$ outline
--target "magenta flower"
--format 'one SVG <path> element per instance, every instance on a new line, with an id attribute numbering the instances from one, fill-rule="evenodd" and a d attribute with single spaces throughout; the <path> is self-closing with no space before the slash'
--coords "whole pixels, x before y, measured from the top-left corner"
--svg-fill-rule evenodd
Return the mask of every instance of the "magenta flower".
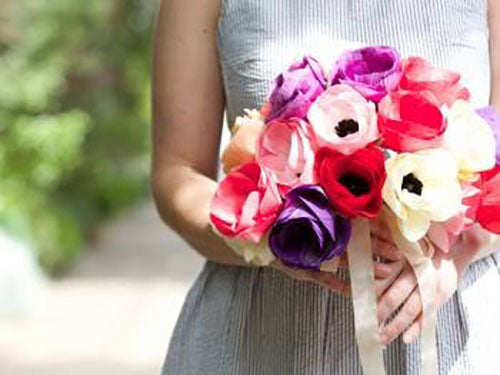
<path id="1" fill-rule="evenodd" d="M 402 61 L 399 54 L 395 49 L 385 46 L 377 46 L 373 47 L 367 47 L 360 49 L 343 53 L 339 58 L 336 63 L 329 81 L 333 84 L 342 83 L 351 86 L 363 95 L 367 99 L 377 103 L 390 92 L 396 90 L 402 75 Z"/>
<path id="2" fill-rule="evenodd" d="M 500 116 L 493 107 L 490 106 L 477 110 L 477 112 L 490 126 L 493 131 L 496 143 L 496 164 L 500 166 Z"/>
<path id="3" fill-rule="evenodd" d="M 326 88 L 326 79 L 321 66 L 319 62 L 310 56 L 305 56 L 302 60 L 294 63 L 286 71 L 282 73 L 276 78 L 272 92 L 270 96 L 268 105 L 269 112 L 267 120 L 295 118 L 304 119 L 310 107 L 315 100 Z"/>

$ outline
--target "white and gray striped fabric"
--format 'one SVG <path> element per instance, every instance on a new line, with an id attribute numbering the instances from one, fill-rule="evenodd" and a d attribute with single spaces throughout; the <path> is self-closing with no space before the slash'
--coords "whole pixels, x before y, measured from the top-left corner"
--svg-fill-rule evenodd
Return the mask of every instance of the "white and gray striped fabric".
<path id="1" fill-rule="evenodd" d="M 259 108 L 265 99 L 273 78 L 294 59 L 305 53 L 314 54 L 328 68 L 341 50 L 362 44 L 395 46 L 404 56 L 415 55 L 423 56 L 438 65 L 459 71 L 472 94 L 474 105 L 488 105 L 490 90 L 487 15 L 486 0 L 223 0 L 219 29 L 219 50 L 226 94 L 229 123 L 246 108 Z M 296 281 L 270 269 L 227 267 L 208 262 L 189 292 L 171 342 L 163 371 L 163 375 L 285 375 L 362 374 L 354 334 L 353 313 L 351 301 L 317 286 Z M 440 310 L 437 335 L 441 375 L 500 375 L 500 358 L 498 351 L 500 327 L 500 257 L 497 253 L 471 265 L 454 297 Z M 385 352 L 388 375 L 419 374 L 419 342 L 406 346 L 398 339 Z"/>

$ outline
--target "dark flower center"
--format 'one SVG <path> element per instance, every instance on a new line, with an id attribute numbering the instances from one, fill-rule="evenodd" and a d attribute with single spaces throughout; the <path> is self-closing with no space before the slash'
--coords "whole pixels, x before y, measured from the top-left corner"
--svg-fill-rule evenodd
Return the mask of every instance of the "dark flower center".
<path id="1" fill-rule="evenodd" d="M 341 121 L 340 121 L 336 127 L 335 126 L 335 131 L 338 136 L 342 138 L 359 131 L 359 126 L 358 122 L 352 119 L 346 119 Z"/>
<path id="2" fill-rule="evenodd" d="M 423 186 L 422 182 L 417 178 L 415 176 L 413 173 L 411 173 L 403 177 L 402 187 L 401 188 L 406 190 L 409 192 L 420 196 L 422 194 Z"/>
<path id="3" fill-rule="evenodd" d="M 355 196 L 360 196 L 366 194 L 370 192 L 370 185 L 363 179 L 359 176 L 355 174 L 351 173 L 347 173 L 340 177 L 339 182 L 351 192 Z"/>

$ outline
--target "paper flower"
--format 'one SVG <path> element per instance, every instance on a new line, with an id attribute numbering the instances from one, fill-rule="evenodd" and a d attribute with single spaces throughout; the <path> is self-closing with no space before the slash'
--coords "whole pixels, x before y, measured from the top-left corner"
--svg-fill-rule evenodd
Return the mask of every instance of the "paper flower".
<path id="1" fill-rule="evenodd" d="M 374 218 L 380 210 L 382 205 L 382 199 L 381 192 L 386 176 L 384 164 L 384 154 L 378 148 L 371 146 L 359 150 L 349 155 L 344 155 L 330 147 L 326 146 L 320 148 L 316 155 L 316 159 L 314 168 L 317 181 L 323 188 L 330 199 L 331 205 L 340 213 L 349 218 L 360 216 L 368 218 Z"/>
<path id="2" fill-rule="evenodd" d="M 444 137 L 444 148 L 452 154 L 458 162 L 460 175 L 464 179 L 470 178 L 473 174 L 491 169 L 495 166 L 496 144 L 492 129 L 484 119 L 476 113 L 472 106 L 467 102 L 460 100 L 453 104 L 452 109 L 445 109 L 445 114 L 448 121 L 448 128 Z"/>
<path id="3" fill-rule="evenodd" d="M 500 166 L 497 166 L 489 171 L 481 173 L 478 181 L 474 183 L 475 187 L 478 188 L 478 193 L 464 201 L 465 204 L 470 207 L 466 214 L 468 218 L 479 223 L 482 227 L 490 232 L 500 235 Z"/>
<path id="4" fill-rule="evenodd" d="M 351 235 L 351 227 L 349 221 L 333 211 L 326 196 L 321 188 L 315 185 L 304 185 L 290 191 L 285 197 L 285 204 L 272 229 L 269 238 L 269 245 L 274 255 L 286 265 L 293 268 L 319 270 L 321 263 L 342 255 L 345 251 Z"/>
<path id="5" fill-rule="evenodd" d="M 311 107 L 307 116 L 317 138 L 317 143 L 323 145 L 328 144 L 333 148 L 344 154 L 349 154 L 375 141 L 379 136 L 376 111 L 374 103 L 368 101 L 360 94 L 349 86 L 341 84 L 332 86 L 319 96 L 315 103 Z"/>
<path id="6" fill-rule="evenodd" d="M 432 222 L 427 235 L 428 239 L 435 245 L 443 252 L 448 253 L 456 242 L 466 226 L 466 217 L 464 212 L 460 212 L 460 213 L 454 216 L 450 219 L 444 222 Z"/>
<path id="7" fill-rule="evenodd" d="M 307 184 L 313 182 L 313 175 L 314 155 L 308 136 L 308 124 L 301 120 L 297 119 L 285 119 L 272 121 L 267 124 L 258 141 L 256 159 L 260 166 L 280 185 L 293 188 L 299 184 Z"/>
<path id="8" fill-rule="evenodd" d="M 256 110 L 248 111 L 247 109 L 245 117 L 237 117 L 232 130 L 233 135 L 221 158 L 224 172 L 227 173 L 234 168 L 238 166 L 252 161 L 255 157 L 256 145 L 257 140 L 264 126 L 264 119 L 260 112 Z"/>
<path id="9" fill-rule="evenodd" d="M 275 119 L 298 118 L 303 119 L 306 115 L 309 108 L 314 101 L 326 88 L 326 79 L 321 66 L 318 61 L 309 56 L 305 56 L 302 60 L 291 65 L 288 70 L 282 73 L 276 78 L 275 83 L 264 113 L 268 113 L 267 122 Z"/>
<path id="10" fill-rule="evenodd" d="M 449 70 L 441 69 L 434 67 L 431 63 L 424 59 L 419 57 L 411 57 L 403 61 L 403 75 L 400 84 L 401 89 L 411 91 L 424 91 L 431 92 L 436 98 L 439 106 L 444 104 L 451 106 L 457 100 L 468 100 L 470 96 L 469 91 L 460 84 L 460 74 Z"/>
<path id="11" fill-rule="evenodd" d="M 346 52 L 340 56 L 335 65 L 330 81 L 333 85 L 340 83 L 349 85 L 359 92 L 367 99 L 377 103 L 386 95 L 397 88 L 402 74 L 402 62 L 399 54 L 395 49 L 385 46 L 377 46 L 373 47 L 367 47 L 352 51 Z"/>
<path id="12" fill-rule="evenodd" d="M 441 111 L 432 94 L 424 92 L 421 93 L 417 92 L 397 91 L 392 93 L 387 96 L 380 102 L 379 107 L 378 122 L 383 141 L 382 146 L 398 152 L 413 152 L 424 149 L 439 147 L 442 143 L 447 126 L 446 122 Z"/>
<path id="13" fill-rule="evenodd" d="M 493 107 L 489 106 L 476 111 L 490 126 L 493 132 L 495 138 L 496 144 L 496 164 L 500 166 L 500 116 Z"/>
<path id="14" fill-rule="evenodd" d="M 382 192 L 385 203 L 390 207 L 397 217 L 400 230 L 409 241 L 417 241 L 423 237 L 429 229 L 432 221 L 443 222 L 448 220 L 460 212 L 461 204 L 461 189 L 458 179 L 458 166 L 455 159 L 446 151 L 439 149 L 421 151 L 414 153 L 402 153 L 386 161 L 387 178 Z"/>
<path id="15" fill-rule="evenodd" d="M 251 263 L 258 266 L 268 266 L 276 259 L 274 255 L 271 251 L 269 247 L 269 240 L 267 234 L 257 244 L 248 241 L 235 239 L 225 239 L 226 243 L 238 254 L 244 258 L 247 263 Z"/>
<path id="16" fill-rule="evenodd" d="M 210 220 L 215 229 L 223 236 L 229 239 L 243 240 L 258 244 L 272 225 L 281 206 L 282 202 L 276 185 L 262 172 L 260 167 L 254 161 L 243 165 L 228 174 L 224 180 L 220 183 L 211 203 L 210 214 Z"/>

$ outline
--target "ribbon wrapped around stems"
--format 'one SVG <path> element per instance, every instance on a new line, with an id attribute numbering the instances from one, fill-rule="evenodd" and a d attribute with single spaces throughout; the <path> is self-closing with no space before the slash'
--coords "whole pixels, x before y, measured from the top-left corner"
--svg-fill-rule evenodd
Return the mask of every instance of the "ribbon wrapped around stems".
<path id="1" fill-rule="evenodd" d="M 375 282 L 372 251 L 370 233 L 370 225 L 368 219 L 354 219 L 352 222 L 352 236 L 348 246 L 348 253 L 349 269 L 351 284 L 356 336 L 361 364 L 365 375 L 385 375 L 383 355 L 383 348 L 380 342 L 379 337 L 377 315 L 377 299 L 375 289 Z"/>
<path id="2" fill-rule="evenodd" d="M 377 316 L 377 301 L 374 276 L 369 222 L 363 219 L 356 219 L 353 223 L 353 233 L 348 250 L 349 264 L 356 330 L 356 335 L 360 358 L 365 375 L 384 375 L 383 348 L 379 340 Z M 423 323 L 421 337 L 421 348 L 422 375 L 437 375 L 438 366 L 437 349 L 435 332 L 438 306 L 436 293 L 437 287 L 437 273 L 431 258 L 427 254 L 419 243 L 406 240 L 399 231 L 395 215 L 388 209 L 384 208 L 381 214 L 388 225 L 395 244 L 409 262 L 415 273 L 423 304 Z"/>

